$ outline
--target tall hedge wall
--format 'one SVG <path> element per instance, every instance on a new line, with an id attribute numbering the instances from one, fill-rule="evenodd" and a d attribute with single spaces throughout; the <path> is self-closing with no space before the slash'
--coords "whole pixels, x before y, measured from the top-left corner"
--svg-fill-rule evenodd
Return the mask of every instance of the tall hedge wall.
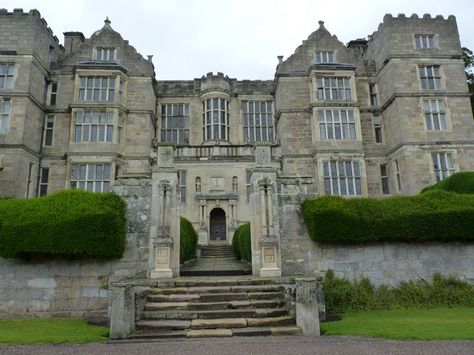
<path id="1" fill-rule="evenodd" d="M 79 190 L 65 190 L 52 195 L 33 199 L 10 199 L 0 200 L 0 256 L 9 258 L 23 254 L 40 253 L 54 255 L 108 257 L 120 257 L 123 253 L 125 245 L 126 223 L 126 207 L 124 201 L 118 196 L 112 193 L 92 193 Z"/>
<path id="2" fill-rule="evenodd" d="M 474 172 L 461 172 L 452 175 L 431 186 L 426 187 L 422 191 L 422 193 L 438 190 L 442 190 L 454 192 L 464 194 L 474 194 Z"/>
<path id="3" fill-rule="evenodd" d="M 181 217 L 180 220 L 180 263 L 193 259 L 196 257 L 197 244 L 198 238 L 197 234 L 190 221 L 183 217 Z"/>
<path id="4" fill-rule="evenodd" d="M 339 197 L 327 196 L 305 201 L 302 205 L 304 220 L 311 238 L 316 241 L 357 243 L 362 242 L 385 241 L 403 242 L 418 241 L 474 241 L 474 196 L 443 191 L 434 191 L 415 196 L 405 197 L 392 197 L 383 199 L 361 198 L 350 199 Z"/>
<path id="5" fill-rule="evenodd" d="M 250 222 L 240 226 L 235 230 L 233 239 L 232 244 L 234 252 L 235 257 L 240 260 L 244 260 L 250 262 L 251 262 L 251 243 Z"/>

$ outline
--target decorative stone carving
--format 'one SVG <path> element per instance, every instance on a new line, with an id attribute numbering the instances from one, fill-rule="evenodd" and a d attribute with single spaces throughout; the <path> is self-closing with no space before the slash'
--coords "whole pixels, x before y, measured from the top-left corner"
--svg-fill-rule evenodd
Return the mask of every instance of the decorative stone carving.
<path id="1" fill-rule="evenodd" d="M 223 191 L 224 189 L 224 178 L 222 177 L 211 177 L 210 180 L 210 190 L 213 191 Z"/>

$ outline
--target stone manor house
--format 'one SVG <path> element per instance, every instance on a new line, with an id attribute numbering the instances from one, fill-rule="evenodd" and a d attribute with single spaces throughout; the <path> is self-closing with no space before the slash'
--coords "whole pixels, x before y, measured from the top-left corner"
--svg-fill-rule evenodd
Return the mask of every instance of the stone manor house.
<path id="1" fill-rule="evenodd" d="M 287 59 L 279 55 L 274 78 L 267 80 L 238 80 L 219 73 L 208 73 L 199 78 L 187 80 L 159 80 L 150 56 L 145 58 L 113 29 L 109 20 L 87 39 L 81 32 L 65 32 L 62 45 L 37 10 L 8 12 L 3 9 L 0 13 L 0 196 L 31 197 L 47 195 L 67 187 L 97 192 L 108 191 L 130 178 L 151 182 L 164 177 L 171 181 L 176 195 L 175 215 L 188 217 L 198 232 L 201 246 L 213 241 L 230 241 L 236 227 L 254 218 L 250 204 L 251 194 L 261 188 L 261 202 L 269 207 L 265 195 L 285 190 L 285 181 L 299 181 L 311 195 L 371 196 L 410 195 L 458 171 L 474 170 L 474 124 L 464 70 L 459 36 L 454 16 L 385 16 L 377 31 L 367 37 L 343 44 L 325 28 L 324 21 Z M 265 236 L 273 230 L 272 213 L 264 213 L 260 225 L 252 225 L 252 229 L 268 226 Z M 269 180 L 269 184 L 254 183 L 259 176 Z"/>

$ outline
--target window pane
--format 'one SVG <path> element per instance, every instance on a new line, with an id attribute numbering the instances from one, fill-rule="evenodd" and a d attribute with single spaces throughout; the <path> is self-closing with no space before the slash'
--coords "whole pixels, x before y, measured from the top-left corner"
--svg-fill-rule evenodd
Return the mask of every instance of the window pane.
<path id="1" fill-rule="evenodd" d="M 104 164 L 104 177 L 102 178 L 106 179 L 109 179 L 110 177 L 110 164 Z"/>
<path id="2" fill-rule="evenodd" d="M 108 142 L 112 142 L 113 127 L 111 126 L 107 126 L 107 136 L 106 141 Z"/>
<path id="3" fill-rule="evenodd" d="M 84 180 L 86 176 L 86 165 L 81 164 L 80 167 L 80 174 L 79 178 L 82 180 Z"/>

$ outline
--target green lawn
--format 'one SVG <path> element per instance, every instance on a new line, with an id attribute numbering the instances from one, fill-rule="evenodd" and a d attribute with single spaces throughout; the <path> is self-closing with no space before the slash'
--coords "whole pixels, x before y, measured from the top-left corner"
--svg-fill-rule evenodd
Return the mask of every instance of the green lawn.
<path id="1" fill-rule="evenodd" d="M 457 307 L 452 308 L 410 309 L 391 310 L 348 313 L 343 315 L 342 320 L 334 322 L 321 323 L 321 333 L 327 335 L 352 335 L 376 337 L 395 339 L 451 340 L 474 339 L 474 308 Z"/>
<path id="2" fill-rule="evenodd" d="M 47 319 L 32 319 L 10 320 L 0 320 L 0 343 L 15 344 L 50 343 L 82 343 L 103 341 L 107 339 L 108 333 L 108 327 L 100 327 L 87 324 L 83 319 L 59 318 L 51 318 Z"/>

